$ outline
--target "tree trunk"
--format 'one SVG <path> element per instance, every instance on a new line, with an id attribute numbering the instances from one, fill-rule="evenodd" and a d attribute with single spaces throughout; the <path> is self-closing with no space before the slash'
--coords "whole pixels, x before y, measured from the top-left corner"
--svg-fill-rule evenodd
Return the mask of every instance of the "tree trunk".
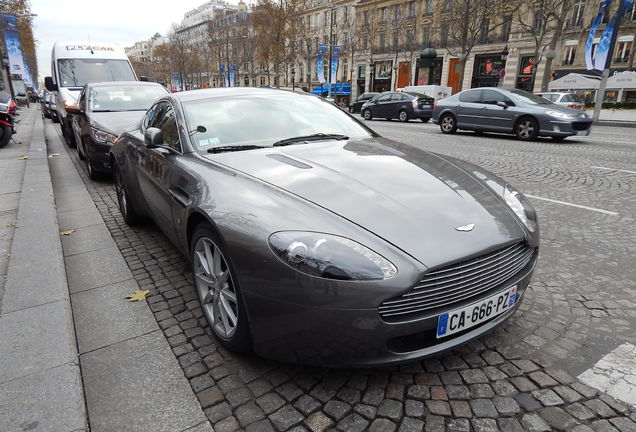
<path id="1" fill-rule="evenodd" d="M 565 0 L 562 4 L 561 12 L 558 16 L 557 24 L 549 44 L 549 50 L 554 51 L 558 42 L 561 37 L 562 32 L 564 24 L 564 15 L 569 9 L 569 1 Z M 553 59 L 546 58 L 546 61 L 543 76 L 542 75 L 541 90 L 542 92 L 547 91 L 549 79 L 551 74 L 552 63 Z"/>
<path id="2" fill-rule="evenodd" d="M 466 60 L 467 57 L 463 59 L 460 57 L 458 62 L 459 64 L 459 77 L 460 91 L 464 90 L 463 85 L 465 72 Z M 429 69 L 429 75 L 428 80 L 430 85 L 431 78 L 430 75 L 430 67 Z"/>

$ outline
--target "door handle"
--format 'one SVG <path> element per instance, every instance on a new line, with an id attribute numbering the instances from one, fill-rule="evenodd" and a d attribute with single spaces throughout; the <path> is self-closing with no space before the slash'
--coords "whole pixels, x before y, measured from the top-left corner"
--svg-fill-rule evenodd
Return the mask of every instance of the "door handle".
<path id="1" fill-rule="evenodd" d="M 185 208 L 190 204 L 190 198 L 188 193 L 180 187 L 175 185 L 171 185 L 168 190 L 172 198 L 176 203 Z"/>

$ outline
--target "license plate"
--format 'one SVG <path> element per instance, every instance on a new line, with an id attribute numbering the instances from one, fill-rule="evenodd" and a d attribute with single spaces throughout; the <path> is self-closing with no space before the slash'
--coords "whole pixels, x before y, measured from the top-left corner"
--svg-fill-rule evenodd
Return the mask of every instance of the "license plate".
<path id="1" fill-rule="evenodd" d="M 588 130 L 578 131 L 577 130 L 576 135 L 579 136 L 588 136 L 590 133 L 590 129 L 586 129 Z"/>
<path id="2" fill-rule="evenodd" d="M 517 287 L 513 286 L 484 300 L 456 310 L 446 313 L 440 315 L 438 319 L 437 334 L 437 338 L 442 338 L 462 331 L 477 325 L 482 322 L 508 311 L 515 303 L 517 299 Z"/>

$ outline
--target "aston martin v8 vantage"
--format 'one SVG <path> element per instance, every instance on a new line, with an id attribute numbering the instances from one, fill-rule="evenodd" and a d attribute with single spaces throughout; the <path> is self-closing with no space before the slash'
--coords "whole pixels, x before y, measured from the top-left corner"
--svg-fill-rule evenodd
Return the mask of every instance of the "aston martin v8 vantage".
<path id="1" fill-rule="evenodd" d="M 475 165 L 383 138 L 346 112 L 314 96 L 272 89 L 229 88 L 189 91 L 163 96 L 149 109 L 137 128 L 124 132 L 110 150 L 121 215 L 129 225 L 150 217 L 191 261 L 196 288 L 204 315 L 219 342 L 234 351 L 254 350 L 260 356 L 291 362 L 332 366 L 370 366 L 404 362 L 448 350 L 484 334 L 507 320 L 521 304 L 536 263 L 539 249 L 538 216 L 524 195 L 505 181 Z"/>

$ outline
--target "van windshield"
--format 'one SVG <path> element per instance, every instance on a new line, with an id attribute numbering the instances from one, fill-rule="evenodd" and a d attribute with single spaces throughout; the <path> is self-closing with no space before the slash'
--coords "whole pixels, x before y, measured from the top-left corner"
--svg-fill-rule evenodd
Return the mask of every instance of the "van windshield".
<path id="1" fill-rule="evenodd" d="M 133 81 L 136 79 L 128 60 L 100 59 L 58 59 L 59 85 L 66 87 L 83 87 L 86 83 L 91 82 L 120 81 Z"/>

